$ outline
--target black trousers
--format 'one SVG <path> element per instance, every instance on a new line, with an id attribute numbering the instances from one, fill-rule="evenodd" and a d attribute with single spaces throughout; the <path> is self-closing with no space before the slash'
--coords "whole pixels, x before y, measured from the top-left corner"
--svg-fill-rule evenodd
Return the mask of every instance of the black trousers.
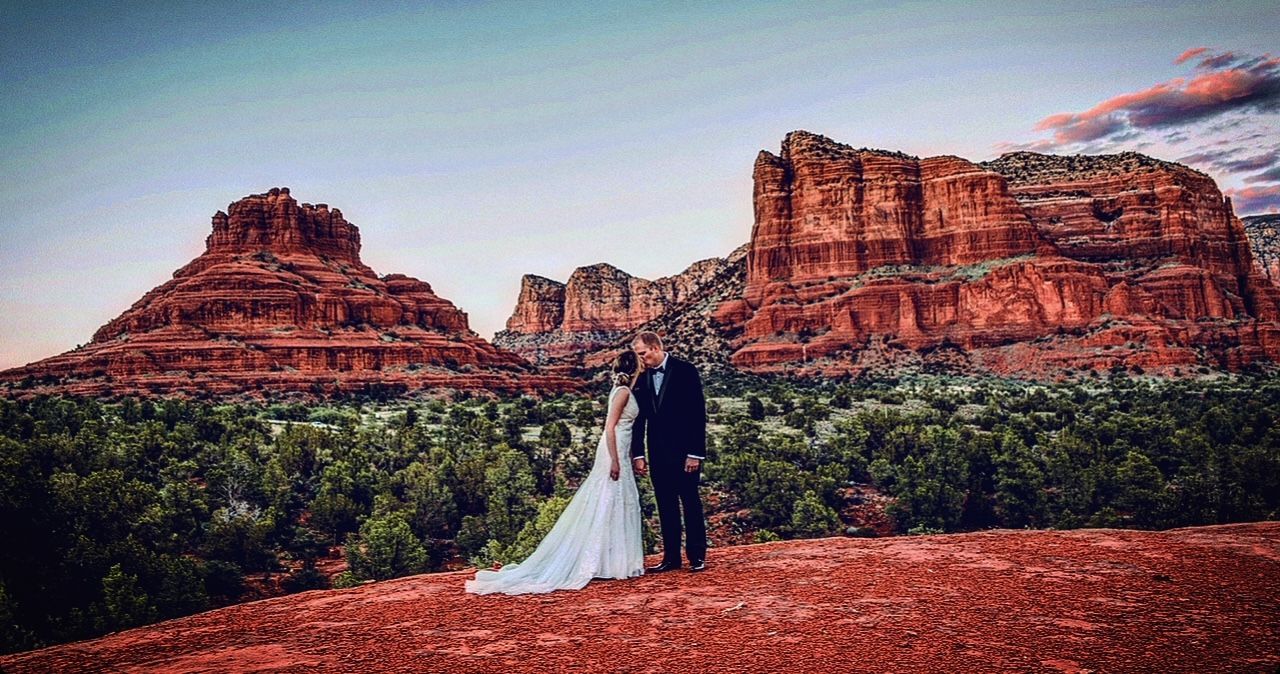
<path id="1" fill-rule="evenodd" d="M 679 457 L 678 461 L 670 459 L 652 462 L 650 474 L 657 505 L 663 542 L 663 561 L 679 565 L 682 527 L 686 537 L 686 555 L 691 564 L 706 559 L 706 528 L 703 509 L 699 493 L 701 466 L 694 472 L 684 472 L 684 457 Z"/>

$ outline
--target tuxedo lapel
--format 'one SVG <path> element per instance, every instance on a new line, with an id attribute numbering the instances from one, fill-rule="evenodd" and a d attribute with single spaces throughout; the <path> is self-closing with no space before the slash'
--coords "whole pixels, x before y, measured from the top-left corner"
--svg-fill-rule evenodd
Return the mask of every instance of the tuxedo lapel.
<path id="1" fill-rule="evenodd" d="M 660 411 L 666 396 L 672 385 L 677 370 L 674 366 L 674 359 L 669 358 L 662 385 L 655 405 L 655 409 Z"/>
<path id="2" fill-rule="evenodd" d="M 639 382 L 642 389 L 643 399 L 647 402 L 647 406 L 651 411 L 656 412 L 657 401 L 653 389 L 653 379 L 652 372 L 647 370 L 643 374 Z"/>

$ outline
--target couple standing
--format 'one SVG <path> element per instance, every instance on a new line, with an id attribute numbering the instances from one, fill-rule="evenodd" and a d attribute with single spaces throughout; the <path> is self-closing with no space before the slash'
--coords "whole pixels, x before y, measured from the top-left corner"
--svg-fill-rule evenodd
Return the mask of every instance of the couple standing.
<path id="1" fill-rule="evenodd" d="M 621 353 L 613 363 L 613 386 L 608 398 L 606 422 L 592 468 L 551 530 L 527 559 L 496 571 L 482 570 L 464 584 L 467 592 L 519 594 L 583 588 L 592 578 L 626 578 L 680 568 L 681 510 L 687 539 L 686 550 L 691 572 L 705 569 L 706 533 L 698 487 L 706 445 L 706 411 L 701 379 L 694 365 L 666 353 L 656 332 L 642 332 L 632 341 L 632 350 Z M 645 569 L 642 539 L 642 515 L 634 475 L 650 475 L 658 507 L 663 543 L 663 561 L 656 566 Z M 648 462 L 645 456 L 646 433 L 648 442 Z"/>

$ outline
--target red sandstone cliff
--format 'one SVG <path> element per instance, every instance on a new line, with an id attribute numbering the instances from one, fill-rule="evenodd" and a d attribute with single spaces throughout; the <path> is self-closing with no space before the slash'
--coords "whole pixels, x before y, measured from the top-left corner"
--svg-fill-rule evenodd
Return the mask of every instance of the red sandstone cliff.
<path id="1" fill-rule="evenodd" d="M 72 644 L 0 657 L 0 669 L 15 674 L 30 672 L 355 671 L 496 672 L 628 671 L 649 672 L 1012 671 L 1061 672 L 1272 672 L 1280 665 L 1280 583 L 1280 524 L 1267 522 L 1149 532 L 1120 530 L 1006 531 L 877 539 L 825 538 L 713 549 L 705 573 L 671 572 L 624 580 L 595 580 L 582 590 L 518 596 L 465 594 L 462 585 L 473 571 L 413 576 L 342 590 L 308 592 L 229 607 Z"/>
<path id="2" fill-rule="evenodd" d="M 917 158 L 875 150 L 857 150 L 812 133 L 794 131 L 785 138 L 780 157 L 762 151 L 755 164 L 755 221 L 742 298 L 722 303 L 715 316 L 722 332 L 734 334 L 732 362 L 738 367 L 763 371 L 860 371 L 909 364 L 891 351 L 943 357 L 957 368 L 1049 377 L 1068 369 L 1134 367 L 1163 372 L 1203 365 L 1237 369 L 1250 363 L 1280 361 L 1280 293 L 1256 272 L 1242 225 L 1210 178 L 1184 167 L 1133 154 L 1096 157 L 1060 157 L 1018 152 L 980 166 L 954 157 Z"/>
<path id="3" fill-rule="evenodd" d="M 13 387 L 91 394 L 134 392 L 237 393 L 263 390 L 326 392 L 357 390 L 369 385 L 409 389 L 434 388 L 529 390 L 564 390 L 574 382 L 533 373 L 522 358 L 492 346 L 469 329 L 466 314 L 433 292 L 428 283 L 398 273 L 380 277 L 360 260 L 359 230 L 326 204 L 299 204 L 284 187 L 244 198 L 213 216 L 205 251 L 96 332 L 89 343 L 73 351 L 0 373 L 0 380 Z"/>
<path id="4" fill-rule="evenodd" d="M 524 275 L 517 303 L 506 329 L 495 336 L 494 344 L 515 352 L 537 364 L 562 359 L 594 359 L 602 349 L 612 349 L 619 341 L 655 319 L 685 305 L 737 261 L 731 259 L 713 258 L 696 262 L 679 274 L 651 281 L 631 275 L 611 265 L 602 263 L 576 269 L 564 284 L 536 275 Z"/>
<path id="5" fill-rule="evenodd" d="M 1203 367 L 1233 369 L 1280 362 L 1280 291 L 1267 277 L 1275 255 L 1253 253 L 1244 226 L 1210 178 L 1187 167 L 1137 154 L 1061 157 L 1019 151 L 979 165 L 950 155 L 920 159 L 900 153 L 849 147 L 817 134 L 800 131 L 787 134 L 779 156 L 762 150 L 754 168 L 754 225 L 744 260 L 722 260 L 678 301 L 655 300 L 654 285 L 603 264 L 577 271 L 567 284 L 528 276 L 507 330 L 496 341 L 540 362 L 564 360 L 601 364 L 592 354 L 618 349 L 639 328 L 665 333 L 674 350 L 707 365 L 722 364 L 760 372 L 825 373 L 941 369 L 1055 378 L 1069 371 L 1123 368 L 1164 374 L 1191 373 Z"/>

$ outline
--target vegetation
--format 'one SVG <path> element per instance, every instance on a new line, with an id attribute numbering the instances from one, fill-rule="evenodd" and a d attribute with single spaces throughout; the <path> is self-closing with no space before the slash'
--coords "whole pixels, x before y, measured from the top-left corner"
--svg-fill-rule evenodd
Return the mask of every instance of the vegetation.
<path id="1" fill-rule="evenodd" d="M 354 402 L 314 406 L 125 399 L 111 402 L 55 397 L 0 401 L 0 590 L 0 647 L 7 652 L 78 639 L 273 593 L 339 586 L 445 568 L 519 561 L 531 552 L 558 517 L 591 464 L 603 421 L 602 396 L 586 398 Z M 952 532 L 997 527 L 1168 527 L 1277 518 L 1280 502 L 1280 380 L 1238 377 L 1174 382 L 1114 377 L 1081 385 L 1040 385 L 999 380 L 926 377 L 900 381 L 787 382 L 741 377 L 708 381 L 711 439 L 704 477 L 714 513 L 729 514 L 745 542 L 840 534 L 867 535 L 872 528 L 852 514 L 866 490 L 885 496 L 892 529 L 898 533 Z M 640 479 L 647 551 L 654 552 L 656 519 L 648 481 Z M 316 562 L 345 556 L 349 570 L 330 580 Z"/>

